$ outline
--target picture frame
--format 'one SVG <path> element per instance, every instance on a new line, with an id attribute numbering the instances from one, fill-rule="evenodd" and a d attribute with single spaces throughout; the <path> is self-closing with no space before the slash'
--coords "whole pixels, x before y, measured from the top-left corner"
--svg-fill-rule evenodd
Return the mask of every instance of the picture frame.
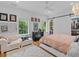
<path id="1" fill-rule="evenodd" d="M 8 21 L 8 14 L 4 13 L 0 13 L 0 21 Z"/>
<path id="2" fill-rule="evenodd" d="M 31 16 L 31 21 L 34 22 L 34 18 L 32 17 Z"/>
<path id="3" fill-rule="evenodd" d="M 33 23 L 33 30 L 36 31 L 38 30 L 38 23 Z"/>
<path id="4" fill-rule="evenodd" d="M 79 18 L 75 17 L 76 18 L 72 18 L 71 21 L 71 35 L 74 36 L 79 35 Z"/>
<path id="5" fill-rule="evenodd" d="M 34 22 L 40 22 L 40 19 L 35 17 L 31 17 L 31 21 Z"/>
<path id="6" fill-rule="evenodd" d="M 40 22 L 40 19 L 38 17 L 38 22 Z"/>
<path id="7" fill-rule="evenodd" d="M 8 26 L 7 25 L 3 25 L 2 27 L 1 25 L 1 32 L 7 32 L 8 30 Z"/>
<path id="8" fill-rule="evenodd" d="M 10 14 L 9 20 L 12 22 L 16 22 L 17 16 L 12 14 Z"/>
<path id="9" fill-rule="evenodd" d="M 35 18 L 35 22 L 37 22 L 37 18 Z"/>

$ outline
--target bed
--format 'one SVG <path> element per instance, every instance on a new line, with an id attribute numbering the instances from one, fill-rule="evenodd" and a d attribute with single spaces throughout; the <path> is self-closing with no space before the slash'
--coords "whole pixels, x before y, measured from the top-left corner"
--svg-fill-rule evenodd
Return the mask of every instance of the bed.
<path id="1" fill-rule="evenodd" d="M 66 35 L 60 34 L 56 34 L 52 35 L 46 35 L 41 38 L 40 42 L 44 44 L 49 46 L 50 47 L 54 48 L 59 51 L 65 54 L 67 54 L 67 53 L 72 42 L 74 41 L 75 37 L 73 36 L 68 35 L 64 34 Z"/>

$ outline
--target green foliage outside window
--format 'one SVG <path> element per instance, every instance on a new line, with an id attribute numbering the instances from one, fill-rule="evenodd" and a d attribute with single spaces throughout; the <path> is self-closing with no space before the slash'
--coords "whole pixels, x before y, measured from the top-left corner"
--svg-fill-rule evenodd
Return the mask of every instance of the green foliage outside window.
<path id="1" fill-rule="evenodd" d="M 28 34 L 28 21 L 26 20 L 20 20 L 19 23 L 19 34 Z"/>
<path id="2" fill-rule="evenodd" d="M 40 25 L 40 29 L 46 31 L 46 22 L 42 22 Z"/>

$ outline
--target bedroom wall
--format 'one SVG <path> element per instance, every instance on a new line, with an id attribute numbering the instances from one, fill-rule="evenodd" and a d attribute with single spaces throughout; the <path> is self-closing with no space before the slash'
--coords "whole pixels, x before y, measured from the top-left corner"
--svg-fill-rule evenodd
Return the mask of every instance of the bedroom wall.
<path id="1" fill-rule="evenodd" d="M 0 34 L 17 34 L 17 22 L 12 22 L 4 21 L 0 21 L 0 26 L 7 25 L 8 27 L 8 31 L 4 32 L 1 32 L 1 28 L 0 30 Z M 16 9 L 12 8 L 11 7 L 4 4 L 0 4 L 0 13 L 4 13 L 17 15 L 17 13 Z"/>
<path id="2" fill-rule="evenodd" d="M 71 35 L 71 17 L 67 16 L 68 17 L 63 17 L 54 19 L 54 21 L 53 24 L 54 22 L 53 26 L 54 30 L 54 34 L 66 34 Z"/>
<path id="3" fill-rule="evenodd" d="M 19 20 L 23 18 L 24 19 L 28 20 L 29 24 L 29 33 L 30 35 L 33 30 L 33 24 L 30 20 L 31 17 L 33 16 L 41 19 L 41 21 L 45 19 L 41 14 L 41 16 L 38 14 L 31 12 L 30 11 L 19 8 L 16 7 L 18 6 L 14 7 L 16 6 L 7 5 L 9 4 L 5 4 L 1 3 L 3 4 L 0 3 L 0 13 L 4 13 L 17 15 L 18 17 L 17 18 L 17 22 L 12 22 L 0 21 L 0 26 L 3 25 L 7 25 L 8 27 L 8 31 L 6 32 L 1 32 L 1 31 L 0 29 L 0 34 L 4 34 L 2 35 L 7 34 L 18 34 L 18 25 L 17 25 Z M 40 23 L 41 22 L 37 23 L 40 24 Z"/>
<path id="4" fill-rule="evenodd" d="M 44 20 L 46 21 L 46 18 L 43 16 L 36 13 L 31 12 L 27 10 L 24 10 L 20 8 L 17 8 L 17 6 L 13 6 L 6 4 L 1 4 L 0 2 L 0 13 L 14 14 L 18 16 L 18 17 L 17 21 L 23 18 L 27 20 L 28 20 L 29 24 L 29 33 L 30 35 L 33 30 L 33 22 L 30 21 L 31 16 L 32 17 L 36 17 L 41 19 L 41 21 L 41 23 L 43 19 Z M 71 34 L 71 23 L 70 19 L 72 18 L 69 17 L 61 17 L 63 18 L 58 18 L 54 19 L 54 23 L 53 21 L 54 25 L 53 23 L 54 31 L 53 30 L 54 34 L 57 33 L 61 34 L 59 33 L 66 34 Z M 18 34 L 18 24 L 17 26 L 18 22 L 14 23 L 15 22 L 8 22 L 0 21 L 0 26 L 4 24 L 7 25 L 9 26 L 7 27 L 9 27 L 7 32 L 1 33 L 0 31 L 0 34 Z M 47 27 L 46 32 L 49 32 L 49 21 L 47 21 Z M 64 14 L 58 13 L 57 15 L 61 14 L 60 15 L 66 14 L 71 12 L 66 11 L 64 12 L 62 13 Z M 39 25 L 40 23 L 40 22 L 38 23 Z"/>

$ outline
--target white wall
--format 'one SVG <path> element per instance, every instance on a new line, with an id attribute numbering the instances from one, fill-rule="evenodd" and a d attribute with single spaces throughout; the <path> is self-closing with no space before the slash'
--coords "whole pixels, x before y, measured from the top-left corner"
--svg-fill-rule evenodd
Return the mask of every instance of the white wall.
<path id="1" fill-rule="evenodd" d="M 18 16 L 18 20 L 17 21 L 22 18 L 26 19 L 27 21 L 28 19 L 29 25 L 29 33 L 30 35 L 33 30 L 33 23 L 30 21 L 31 17 L 36 17 L 41 19 L 41 21 L 42 23 L 42 20 L 46 20 L 46 18 L 44 18 L 44 16 L 31 12 L 30 11 L 21 9 L 16 6 L 12 6 L 7 4 L 1 4 L 0 2 L 0 13 L 14 14 Z M 53 23 L 54 30 L 54 34 L 56 33 L 59 34 L 57 33 L 62 34 L 60 33 L 65 34 L 71 34 L 71 20 L 70 19 L 72 18 L 68 17 L 61 17 L 63 18 L 58 18 L 54 19 L 54 23 L 53 21 L 54 25 Z M 4 25 L 2 24 L 8 25 L 9 29 L 9 31 L 7 32 L 1 33 L 0 31 L 0 34 L 17 34 L 18 30 L 18 24 L 17 26 L 18 22 L 17 23 L 9 22 L 11 23 L 5 22 L 0 21 L 0 25 Z M 49 22 L 47 21 L 48 22 L 47 25 L 47 30 L 45 31 L 49 32 Z M 65 13 L 66 15 L 66 12 L 63 12 L 63 15 Z M 60 15 L 62 14 L 60 13 L 59 13 Z M 69 13 L 68 10 L 67 12 Z M 52 15 L 52 17 L 53 17 L 53 16 Z M 39 24 L 40 24 L 40 23 L 39 22 Z"/>
<path id="2" fill-rule="evenodd" d="M 8 27 L 8 31 L 6 32 L 1 32 L 0 30 L 0 34 L 17 34 L 17 22 L 12 22 L 4 21 L 0 21 L 0 26 L 7 25 Z M 17 15 L 17 13 L 16 9 L 12 8 L 11 7 L 4 4 L 0 4 L 0 13 L 4 13 Z M 9 15 L 8 14 L 8 16 L 9 16 Z M 9 17 L 8 18 L 9 20 Z"/>
<path id="3" fill-rule="evenodd" d="M 4 13 L 17 15 L 17 22 L 10 22 L 0 21 L 0 26 L 5 24 L 6 25 L 8 26 L 8 31 L 3 33 L 1 31 L 0 34 L 18 34 L 18 21 L 23 18 L 24 19 L 28 20 L 29 24 L 29 34 L 32 34 L 30 33 L 34 30 L 32 30 L 33 28 L 33 24 L 30 20 L 32 16 L 33 18 L 33 16 L 41 19 L 41 20 L 45 20 L 46 19 L 42 16 L 38 14 L 31 12 L 30 11 L 19 8 L 16 6 L 14 6 L 6 4 L 0 3 L 0 13 Z M 39 23 L 40 25 L 40 22 Z"/>
<path id="4" fill-rule="evenodd" d="M 68 15 L 67 17 L 63 17 L 54 19 L 53 24 L 54 22 L 53 26 L 54 30 L 54 34 L 66 34 L 71 35 L 71 19 Z"/>

